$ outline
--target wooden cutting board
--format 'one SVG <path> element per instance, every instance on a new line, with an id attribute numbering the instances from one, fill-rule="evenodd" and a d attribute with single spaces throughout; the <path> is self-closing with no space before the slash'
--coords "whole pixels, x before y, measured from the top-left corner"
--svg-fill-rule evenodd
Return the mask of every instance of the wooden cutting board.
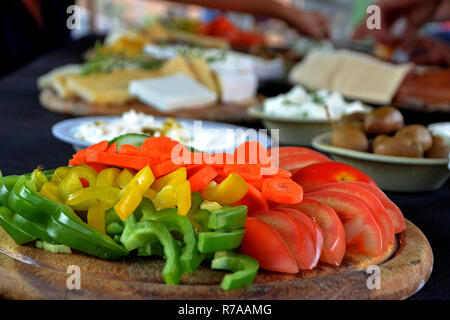
<path id="1" fill-rule="evenodd" d="M 137 111 L 156 116 L 207 120 L 216 121 L 224 121 L 233 122 L 246 121 L 250 119 L 247 109 L 259 101 L 259 98 L 252 99 L 241 104 L 219 104 L 208 106 L 203 108 L 185 109 L 169 113 L 165 113 L 142 103 L 136 100 L 123 104 L 96 104 L 88 103 L 80 99 L 65 99 L 61 98 L 50 89 L 43 89 L 39 96 L 39 101 L 44 108 L 53 112 L 62 113 L 77 116 L 91 116 L 114 115 L 119 115 L 132 109 Z"/>
<path id="2" fill-rule="evenodd" d="M 11 299 L 405 299 L 421 289 L 430 276 L 433 263 L 433 254 L 427 239 L 415 225 L 407 220 L 407 229 L 397 236 L 397 250 L 387 261 L 379 264 L 381 277 L 381 289 L 368 290 L 367 280 L 370 275 L 366 272 L 367 262 L 357 262 L 346 259 L 339 268 L 321 264 L 314 270 L 292 275 L 260 271 L 253 284 L 246 288 L 228 292 L 224 291 L 218 286 L 225 272 L 211 270 L 206 266 L 201 266 L 193 275 L 184 275 L 180 284 L 176 286 L 165 285 L 160 275 L 164 263 L 163 259 L 131 257 L 112 262 L 77 253 L 71 254 L 55 254 L 40 250 L 30 246 L 18 246 L 0 227 L 0 297 Z M 78 265 L 81 271 L 81 290 L 67 290 L 66 282 L 70 274 L 66 273 L 69 265 Z"/>

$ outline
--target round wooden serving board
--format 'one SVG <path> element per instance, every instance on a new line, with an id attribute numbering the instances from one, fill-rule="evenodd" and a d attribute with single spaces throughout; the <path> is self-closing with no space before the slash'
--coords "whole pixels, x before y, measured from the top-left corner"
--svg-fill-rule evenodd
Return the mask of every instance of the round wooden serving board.
<path id="1" fill-rule="evenodd" d="M 56 93 L 49 89 L 43 89 L 39 96 L 39 100 L 42 106 L 49 111 L 77 116 L 92 116 L 115 115 L 119 115 L 132 109 L 141 112 L 155 116 L 210 120 L 213 121 L 226 121 L 230 122 L 237 121 L 245 121 L 250 119 L 247 109 L 261 99 L 260 96 L 240 104 L 218 104 L 199 108 L 183 109 L 174 111 L 169 113 L 158 111 L 158 110 L 140 102 L 137 100 L 129 102 L 125 104 L 100 104 L 88 103 L 80 99 L 64 99 L 59 97 Z"/>
<path id="2" fill-rule="evenodd" d="M 352 262 L 347 258 L 339 268 L 320 264 L 316 269 L 293 275 L 260 271 L 253 284 L 245 288 L 228 292 L 224 291 L 218 286 L 225 272 L 211 270 L 206 266 L 201 266 L 193 275 L 184 275 L 180 284 L 176 286 L 165 285 L 161 278 L 161 271 L 164 263 L 162 259 L 131 257 L 112 262 L 77 253 L 71 254 L 55 254 L 28 246 L 17 246 L 1 228 L 0 231 L 0 262 L 0 297 L 11 299 L 259 299 L 405 299 L 421 289 L 430 276 L 433 263 L 433 254 L 427 239 L 415 225 L 408 221 L 406 230 L 397 236 L 397 249 L 389 259 L 379 264 L 381 277 L 381 289 L 367 289 L 367 279 L 372 275 L 366 272 L 367 261 Z M 81 271 L 81 290 L 68 290 L 66 283 L 71 274 L 65 273 L 69 265 L 78 265 Z"/>

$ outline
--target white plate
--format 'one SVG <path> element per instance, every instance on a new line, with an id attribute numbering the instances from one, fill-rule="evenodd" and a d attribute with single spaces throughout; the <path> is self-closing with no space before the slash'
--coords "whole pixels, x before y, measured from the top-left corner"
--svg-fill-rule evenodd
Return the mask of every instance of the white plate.
<path id="1" fill-rule="evenodd" d="M 262 146 L 269 148 L 272 144 L 271 139 L 263 132 L 256 131 L 245 127 L 222 123 L 201 120 L 202 129 L 205 130 L 200 134 L 211 134 L 211 129 L 220 130 L 214 145 L 205 146 L 195 145 L 191 146 L 208 153 L 223 152 L 232 153 L 237 146 L 241 143 L 248 140 L 256 140 L 260 142 Z M 75 138 L 75 134 L 82 123 L 87 122 L 91 122 L 101 120 L 105 122 L 120 118 L 120 116 L 100 116 L 96 117 L 85 117 L 66 120 L 56 123 L 52 128 L 52 132 L 53 136 L 60 140 L 73 145 L 75 150 L 79 150 L 87 147 L 93 143 Z M 176 118 L 175 120 L 179 122 L 185 130 L 194 131 L 194 121 L 201 121 L 195 120 Z M 164 117 L 154 117 L 156 124 L 161 124 L 168 119 Z M 234 130 L 233 138 L 230 130 Z"/>

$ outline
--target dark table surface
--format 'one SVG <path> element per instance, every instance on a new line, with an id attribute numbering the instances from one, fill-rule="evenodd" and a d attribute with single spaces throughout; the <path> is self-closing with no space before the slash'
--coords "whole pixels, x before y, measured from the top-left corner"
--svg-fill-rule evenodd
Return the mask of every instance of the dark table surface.
<path id="1" fill-rule="evenodd" d="M 51 125 L 70 117 L 63 115 L 49 112 L 41 107 L 38 101 L 38 91 L 36 85 L 37 77 L 56 67 L 69 63 L 78 63 L 82 61 L 82 55 L 85 50 L 94 44 L 95 38 L 85 38 L 71 44 L 67 47 L 43 56 L 21 69 L 5 77 L 0 80 L 0 139 L 1 143 L 0 154 L 0 167 L 4 175 L 25 173 L 31 171 L 40 164 L 48 168 L 66 165 L 69 158 L 73 153 L 72 146 L 55 139 L 51 133 Z M 429 239 L 434 255 L 434 267 L 431 277 L 422 290 L 415 294 L 411 299 L 450 299 L 450 182 L 448 181 L 441 189 L 433 192 L 408 194 L 392 193 L 387 195 L 400 207 L 406 217 L 419 227 Z M 448 121 L 450 116 L 439 114 L 425 114 L 405 112 L 406 121 L 436 122 L 443 121 L 446 116 Z M 288 89 L 287 84 L 269 83 L 262 86 L 260 90 L 263 94 L 270 95 L 277 94 Z M 248 123 L 249 126 L 260 127 L 260 123 Z"/>

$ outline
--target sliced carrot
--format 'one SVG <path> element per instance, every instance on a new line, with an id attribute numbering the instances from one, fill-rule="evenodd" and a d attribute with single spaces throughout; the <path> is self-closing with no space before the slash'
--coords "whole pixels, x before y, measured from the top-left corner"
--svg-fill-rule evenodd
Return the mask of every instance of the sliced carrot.
<path id="1" fill-rule="evenodd" d="M 267 201 L 259 190 L 252 185 L 251 184 L 247 184 L 248 186 L 248 190 L 245 196 L 240 200 L 234 204 L 232 205 L 234 206 L 245 205 L 248 207 L 248 213 L 250 214 L 253 212 L 261 211 L 270 209 Z"/>
<path id="2" fill-rule="evenodd" d="M 97 163 L 86 163 L 86 165 L 92 168 L 98 173 L 103 170 L 110 167 L 111 166 L 103 164 Z"/>
<path id="3" fill-rule="evenodd" d="M 87 164 L 86 163 L 86 156 L 83 157 L 79 156 L 80 157 L 74 158 L 69 160 L 68 164 L 72 166 L 83 165 Z"/>
<path id="4" fill-rule="evenodd" d="M 184 164 L 179 164 L 174 162 L 174 161 L 170 159 L 161 163 L 151 166 L 152 171 L 156 179 L 157 178 L 166 175 L 179 168 L 184 166 Z"/>
<path id="5" fill-rule="evenodd" d="M 86 153 L 88 149 L 86 148 L 84 149 L 83 149 L 75 153 L 73 156 L 74 160 L 76 158 L 84 158 L 86 157 Z"/>
<path id="6" fill-rule="evenodd" d="M 92 162 L 122 168 L 129 168 L 133 169 L 140 170 L 149 164 L 149 159 L 142 157 L 132 156 L 95 151 L 96 150 L 88 150 L 87 153 L 87 158 L 86 158 L 88 165 Z"/>
<path id="7" fill-rule="evenodd" d="M 264 175 L 272 178 L 290 178 L 292 177 L 292 173 L 289 171 L 279 168 L 277 172 L 273 175 Z"/>
<path id="8" fill-rule="evenodd" d="M 261 178 L 261 168 L 259 165 L 253 164 L 226 164 L 223 168 L 225 175 L 227 175 L 231 173 L 235 173 L 240 175 L 244 180 L 256 180 Z"/>
<path id="9" fill-rule="evenodd" d="M 150 137 L 144 141 L 141 147 L 142 150 L 158 151 L 159 155 L 163 160 L 167 160 L 172 158 L 172 153 L 177 145 L 184 152 L 189 152 L 183 145 L 178 142 L 167 137 Z M 182 155 L 177 154 L 177 158 Z"/>
<path id="10" fill-rule="evenodd" d="M 129 155 L 134 156 L 142 156 L 143 153 L 141 149 L 135 146 L 127 144 L 122 144 L 117 152 L 121 154 Z"/>
<path id="11" fill-rule="evenodd" d="M 234 156 L 233 154 L 225 153 L 216 153 L 211 155 L 211 159 L 215 167 L 222 168 L 226 165 L 224 164 L 232 164 L 236 161 L 234 161 Z"/>
<path id="12" fill-rule="evenodd" d="M 118 146 L 117 142 L 114 142 L 105 149 L 105 152 L 110 153 L 116 153 L 117 151 L 117 146 Z"/>
<path id="13" fill-rule="evenodd" d="M 237 147 L 234 152 L 234 157 L 235 163 L 240 164 L 257 164 L 265 166 L 270 166 L 271 162 L 270 156 L 267 149 L 262 146 L 259 142 L 255 141 L 246 141 Z"/>
<path id="14" fill-rule="evenodd" d="M 303 188 L 299 185 L 293 181 L 289 179 L 273 178 L 267 178 L 263 183 L 262 188 L 262 192 L 266 200 L 272 201 L 277 203 L 290 204 L 296 204 L 301 202 L 303 197 Z"/>
<path id="15" fill-rule="evenodd" d="M 263 177 L 259 178 L 261 179 L 253 180 L 248 180 L 247 183 L 250 184 L 260 191 L 262 191 L 262 188 L 263 182 L 267 179 Z"/>
<path id="16" fill-rule="evenodd" d="M 186 166 L 187 173 L 187 177 L 190 178 L 192 176 L 204 167 L 204 165 L 200 164 L 191 164 Z"/>
<path id="17" fill-rule="evenodd" d="M 189 178 L 188 181 L 190 182 L 191 190 L 192 192 L 196 192 L 201 190 L 207 186 L 210 181 L 214 179 L 217 175 L 218 174 L 216 170 L 211 166 L 204 166 Z"/>
<path id="18" fill-rule="evenodd" d="M 96 144 L 90 146 L 86 148 L 90 150 L 100 151 L 104 151 L 108 148 L 109 144 L 110 143 L 106 140 L 104 140 Z"/>

